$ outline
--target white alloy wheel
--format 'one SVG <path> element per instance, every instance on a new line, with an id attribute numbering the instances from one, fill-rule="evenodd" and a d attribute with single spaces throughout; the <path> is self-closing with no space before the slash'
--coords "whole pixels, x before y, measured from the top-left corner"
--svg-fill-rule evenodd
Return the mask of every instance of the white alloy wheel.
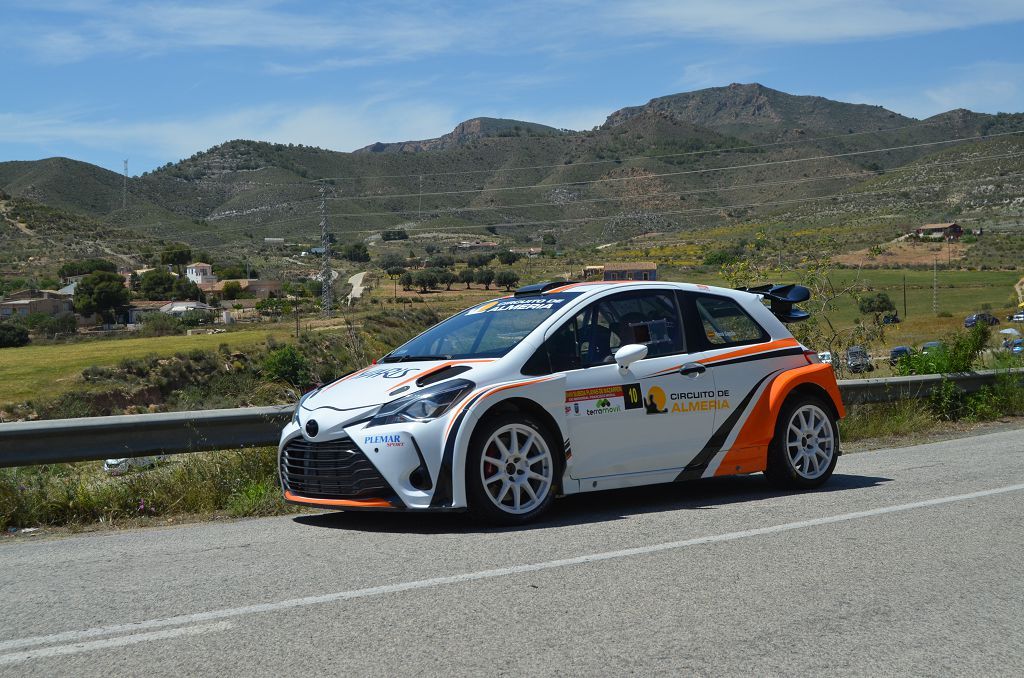
<path id="1" fill-rule="evenodd" d="M 486 441 L 480 460 L 479 472 L 482 485 L 488 497 L 497 508 L 506 513 L 516 515 L 529 513 L 545 502 L 551 491 L 554 475 L 554 464 L 551 452 L 543 434 L 529 426 L 516 423 L 502 426 L 494 431 Z"/>
<path id="2" fill-rule="evenodd" d="M 831 466 L 836 449 L 836 438 L 832 423 L 826 413 L 815 404 L 804 404 L 795 411 L 790 419 L 786 432 L 785 449 L 789 463 L 796 474 L 807 480 L 816 480 L 828 471 Z"/>

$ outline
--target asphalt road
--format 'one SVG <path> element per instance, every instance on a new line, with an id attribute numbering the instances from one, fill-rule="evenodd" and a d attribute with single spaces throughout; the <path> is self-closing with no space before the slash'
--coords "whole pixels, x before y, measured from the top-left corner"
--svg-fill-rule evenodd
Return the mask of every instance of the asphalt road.
<path id="1" fill-rule="evenodd" d="M 0 675 L 432 675 L 636 674 L 735 675 L 1023 675 L 1024 667 L 1024 434 L 1012 431 L 909 448 L 845 456 L 826 489 L 802 494 L 772 493 L 760 476 L 606 493 L 561 500 L 549 522 L 521 530 L 483 530 L 454 515 L 322 514 L 109 533 L 51 540 L 10 540 L 0 547 Z"/>

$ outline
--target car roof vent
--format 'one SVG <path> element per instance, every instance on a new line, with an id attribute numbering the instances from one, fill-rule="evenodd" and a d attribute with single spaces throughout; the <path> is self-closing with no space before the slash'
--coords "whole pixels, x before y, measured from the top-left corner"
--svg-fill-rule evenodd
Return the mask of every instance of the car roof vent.
<path id="1" fill-rule="evenodd" d="M 539 283 L 518 288 L 513 295 L 517 297 L 524 296 L 530 296 L 542 294 L 552 289 L 570 284 L 568 281 L 560 280 Z"/>

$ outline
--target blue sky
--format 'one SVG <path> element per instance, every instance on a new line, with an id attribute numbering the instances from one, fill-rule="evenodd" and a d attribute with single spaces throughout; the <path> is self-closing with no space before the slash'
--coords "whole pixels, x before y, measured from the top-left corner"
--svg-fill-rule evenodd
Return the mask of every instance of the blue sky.
<path id="1" fill-rule="evenodd" d="M 758 82 L 784 91 L 880 105 L 918 118 L 959 107 L 988 112 L 1024 111 L 1024 1 L 735 0 L 655 2 L 651 0 L 521 0 L 517 2 L 322 2 L 258 0 L 116 2 L 112 0 L 0 0 L 0 55 L 4 63 L 0 116 L 0 160 L 69 156 L 119 171 L 125 157 L 134 175 L 235 137 L 307 144 L 348 151 L 371 143 L 435 137 L 474 116 L 510 117 L 576 129 L 593 128 L 612 111 L 662 95 L 737 82 Z"/>

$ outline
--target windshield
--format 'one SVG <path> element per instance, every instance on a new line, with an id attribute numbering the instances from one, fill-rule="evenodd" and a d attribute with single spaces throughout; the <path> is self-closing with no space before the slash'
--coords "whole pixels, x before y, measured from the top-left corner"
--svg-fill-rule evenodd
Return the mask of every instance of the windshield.
<path id="1" fill-rule="evenodd" d="M 565 306 L 578 292 L 524 297 L 513 297 L 490 301 L 467 310 L 433 327 L 385 356 L 380 362 L 393 362 L 419 360 L 497 358 L 506 354 L 545 320 Z"/>

